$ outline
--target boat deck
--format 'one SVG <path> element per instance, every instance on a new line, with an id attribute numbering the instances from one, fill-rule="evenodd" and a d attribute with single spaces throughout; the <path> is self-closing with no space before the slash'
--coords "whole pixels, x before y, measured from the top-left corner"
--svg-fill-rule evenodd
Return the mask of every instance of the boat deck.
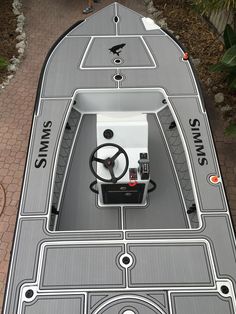
<path id="1" fill-rule="evenodd" d="M 152 174 L 152 179 L 157 183 L 158 187 L 154 192 L 149 195 L 148 204 L 144 207 L 138 207 L 120 208 L 108 207 L 104 208 L 98 206 L 97 197 L 94 193 L 90 191 L 89 186 L 94 179 L 88 164 L 89 157 L 96 144 L 96 115 L 84 115 L 81 121 L 69 167 L 63 193 L 63 198 L 59 210 L 59 217 L 57 230 L 112 230 L 135 229 L 182 229 L 189 227 L 188 223 L 186 210 L 176 175 L 173 163 L 160 125 L 156 116 L 150 114 L 148 118 L 149 128 L 149 146 Z"/>
<path id="2" fill-rule="evenodd" d="M 76 314 L 236 314 L 236 251 L 235 238 L 210 129 L 201 94 L 189 60 L 183 60 L 183 49 L 163 30 L 151 21 L 115 2 L 84 21 L 73 26 L 56 44 L 51 51 L 43 70 L 37 97 L 28 156 L 5 300 L 4 314 L 62 314 L 67 313 Z M 128 206 L 111 208 L 99 208 L 96 196 L 90 192 L 89 185 L 94 179 L 90 173 L 88 162 L 89 155 L 96 146 L 96 114 L 101 112 L 135 112 L 148 114 L 149 146 L 152 176 L 157 183 L 157 190 L 150 195 L 145 207 Z M 118 45 L 123 47 L 120 56 L 110 50 Z M 211 176 L 217 176 L 217 182 L 211 182 Z M 120 65 L 114 61 L 119 57 Z M 174 121 L 175 127 L 169 128 Z"/>

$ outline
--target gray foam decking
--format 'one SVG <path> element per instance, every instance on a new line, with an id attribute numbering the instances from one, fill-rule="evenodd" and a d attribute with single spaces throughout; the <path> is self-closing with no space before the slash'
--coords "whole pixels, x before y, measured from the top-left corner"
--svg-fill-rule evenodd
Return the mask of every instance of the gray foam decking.
<path id="1" fill-rule="evenodd" d="M 83 314 L 84 310 L 83 301 L 84 303 L 84 296 L 72 296 L 74 295 L 68 296 L 63 296 L 63 295 L 59 297 L 57 296 L 46 296 L 37 298 L 35 301 L 30 304 L 25 303 L 23 306 L 23 313 L 28 314 L 49 314 L 53 313 L 62 314 L 68 313 L 69 314 Z"/>
<path id="2" fill-rule="evenodd" d="M 120 288 L 125 286 L 125 282 L 124 278 L 125 270 L 120 268 L 115 262 L 118 256 L 125 252 L 123 245 L 68 245 L 66 246 L 51 246 L 46 248 L 45 256 L 43 264 L 43 270 L 41 288 L 44 289 L 63 289 L 64 286 L 67 289 L 98 287 L 109 288 Z"/>
<path id="3" fill-rule="evenodd" d="M 125 310 L 138 314 L 236 314 L 236 253 L 235 238 L 222 183 L 214 185 L 209 182 L 209 174 L 220 175 L 220 173 L 205 109 L 190 63 L 182 60 L 183 50 L 166 32 L 157 26 L 151 30 L 146 29 L 142 16 L 117 3 L 113 3 L 76 26 L 56 44 L 45 65 L 36 103 L 36 108 L 18 218 L 3 314 L 123 314 Z M 96 146 L 95 112 L 139 112 L 153 114 L 157 111 L 163 130 L 163 135 L 154 114 L 148 116 L 150 138 L 149 143 L 152 177 L 157 183 L 157 190 L 152 194 L 146 208 L 97 208 L 96 196 L 89 191 L 89 185 L 94 179 L 89 170 L 87 157 Z M 83 116 L 70 163 L 68 159 L 80 113 L 69 117 L 73 120 L 71 131 L 63 132 L 75 100 L 75 110 L 88 114 Z M 114 64 L 115 55 L 110 54 L 110 44 L 126 44 L 120 55 L 123 62 L 120 67 Z M 53 231 L 53 223 L 57 220 L 55 211 L 51 216 L 52 203 L 60 212 L 57 231 Z M 197 212 L 189 216 L 190 227 L 185 212 L 195 201 L 197 205 Z M 124 266 L 120 261 L 123 253 L 130 254 L 131 266 Z M 68 162 L 69 170 L 65 184 L 61 207 L 58 208 L 61 192 Z M 46 159 L 43 167 L 35 167 L 41 157 Z M 118 82 L 113 79 L 117 73 L 123 74 L 123 80 Z M 26 292 L 29 288 L 35 291 L 32 298 L 27 298 Z M 178 127 L 170 132 L 169 124 L 174 120 Z M 191 128 L 189 121 L 197 120 L 198 128 Z M 229 293 L 225 295 L 221 289 L 223 285 L 229 286 Z M 208 160 L 202 166 L 197 158 L 202 156 Z M 161 111 L 165 99 L 167 107 Z"/>
<path id="4" fill-rule="evenodd" d="M 173 165 L 162 134 L 161 133 L 160 127 L 155 115 L 148 115 L 149 135 L 149 148 L 150 160 L 151 178 L 157 183 L 157 189 L 153 192 L 149 194 L 148 204 L 146 208 L 130 207 L 126 209 L 124 214 L 125 220 L 125 225 L 126 229 L 170 229 L 187 228 L 188 226 L 185 210 L 178 186 L 177 179 L 174 172 Z"/>
<path id="5" fill-rule="evenodd" d="M 83 68 L 96 68 L 113 67 L 115 70 L 117 66 L 114 62 L 114 59 L 119 56 L 114 56 L 108 49 L 123 42 L 125 44 L 124 51 L 122 55 L 122 61 L 120 65 L 121 68 L 128 66 L 129 67 L 137 67 L 137 63 L 141 67 L 154 67 L 155 65 L 148 52 L 145 45 L 141 38 L 125 38 L 120 37 L 116 38 L 112 37 L 104 38 L 96 38 L 92 41 L 91 46 L 91 50 L 88 51 L 85 57 L 84 63 L 82 65 Z"/>
<path id="6" fill-rule="evenodd" d="M 148 287 L 152 286 L 156 287 L 167 286 L 195 286 L 213 286 L 212 272 L 210 268 L 208 260 L 209 260 L 205 245 L 202 243 L 197 244 L 179 243 L 168 243 L 160 244 L 148 243 L 142 244 L 131 244 L 128 246 L 128 250 L 135 258 L 135 264 L 129 271 L 129 285 L 133 287 Z M 198 260 L 194 268 L 191 266 Z M 145 268 L 145 277 L 143 271 Z"/>
<path id="7" fill-rule="evenodd" d="M 172 296 L 173 304 L 173 314 L 228 314 L 235 313 L 230 299 L 225 299 L 216 294 L 215 295 L 205 294 L 191 294 L 187 295 L 181 294 L 175 294 Z"/>
<path id="8" fill-rule="evenodd" d="M 112 230 L 121 228 L 121 214 L 120 209 L 111 207 L 103 208 L 96 206 L 97 200 L 96 195 L 89 190 L 89 185 L 94 179 L 88 165 L 89 156 L 96 145 L 96 119 L 95 115 L 84 115 L 80 127 L 76 141 L 64 191 L 63 201 L 60 209 L 59 220 L 57 230 Z M 158 187 L 149 197 L 148 205 L 144 208 L 130 207 L 124 210 L 124 219 L 125 229 L 171 229 L 188 228 L 186 214 L 174 170 L 159 124 L 155 115 L 148 115 L 149 133 L 149 150 L 151 163 L 152 179 L 156 182 Z"/>
<path id="9" fill-rule="evenodd" d="M 96 146 L 96 115 L 85 115 L 81 121 L 80 128 L 74 149 L 69 171 L 67 175 L 67 181 L 64 190 L 64 196 L 60 211 L 58 230 L 112 230 L 121 228 L 120 217 L 120 208 L 99 208 L 96 204 L 96 195 L 90 191 L 89 186 L 92 181 L 94 181 L 94 178 L 90 170 L 88 161 L 91 153 Z"/>

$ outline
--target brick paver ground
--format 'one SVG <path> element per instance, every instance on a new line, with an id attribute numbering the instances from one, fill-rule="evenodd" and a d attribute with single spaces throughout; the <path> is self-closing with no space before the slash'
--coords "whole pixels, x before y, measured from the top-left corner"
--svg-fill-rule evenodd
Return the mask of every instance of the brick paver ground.
<path id="1" fill-rule="evenodd" d="M 81 13 L 86 4 L 85 0 L 81 1 L 77 0 L 24 0 L 24 13 L 26 17 L 26 29 L 28 44 L 25 58 L 11 83 L 0 95 L 0 181 L 6 193 L 6 201 L 4 210 L 0 217 L 0 312 L 1 309 L 8 267 L 10 253 L 18 206 L 27 147 L 36 92 L 39 75 L 43 61 L 49 49 L 56 39 L 70 26 L 77 21 L 85 17 Z M 215 114 L 214 108 L 210 107 L 210 116 L 212 123 L 217 148 L 227 190 L 235 225 L 236 223 L 236 140 L 230 140 L 224 137 L 223 132 L 223 123 Z M 122 0 L 121 3 L 145 15 L 146 11 L 142 0 Z M 95 4 L 95 8 L 99 9 L 112 2 L 109 0 L 103 0 L 100 4 Z M 4 201 L 2 194 L 0 192 L 0 206 Z"/>

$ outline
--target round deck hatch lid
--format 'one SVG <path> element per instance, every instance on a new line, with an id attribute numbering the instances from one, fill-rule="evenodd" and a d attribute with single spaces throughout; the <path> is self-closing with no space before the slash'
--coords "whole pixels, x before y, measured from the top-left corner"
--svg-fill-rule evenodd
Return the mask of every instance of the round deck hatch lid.
<path id="1" fill-rule="evenodd" d="M 114 298 L 109 302 L 106 301 L 105 304 L 100 306 L 100 308 L 95 311 L 94 314 L 162 314 L 163 312 L 159 307 L 159 306 L 154 303 L 150 300 L 145 298 L 140 298 L 140 296 L 137 296 L 133 295 L 131 296 L 120 296 L 116 298 Z"/>

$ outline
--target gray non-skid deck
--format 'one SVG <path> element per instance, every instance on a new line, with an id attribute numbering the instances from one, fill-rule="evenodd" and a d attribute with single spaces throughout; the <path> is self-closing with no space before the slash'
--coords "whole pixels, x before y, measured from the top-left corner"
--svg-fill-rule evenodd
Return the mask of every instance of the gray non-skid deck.
<path id="1" fill-rule="evenodd" d="M 129 207 L 124 210 L 124 217 L 120 218 L 123 213 L 120 208 L 108 207 L 104 208 L 97 206 L 97 198 L 95 194 L 90 191 L 89 186 L 94 179 L 89 168 L 88 161 L 90 155 L 96 144 L 96 115 L 85 115 L 82 120 L 79 129 L 67 178 L 63 193 L 63 200 L 59 210 L 59 218 L 57 230 L 114 230 L 122 228 L 121 221 L 124 220 L 124 229 L 171 229 L 186 228 L 188 224 L 186 216 L 187 215 L 180 192 L 177 180 L 169 154 L 159 124 L 155 115 L 149 115 L 148 121 L 149 125 L 149 150 L 151 163 L 152 179 L 157 182 L 158 188 L 149 197 L 147 207 Z"/>
<path id="2" fill-rule="evenodd" d="M 154 192 L 149 194 L 148 204 L 146 208 L 129 207 L 124 210 L 124 224 L 126 229 L 171 229 L 188 228 L 187 214 L 180 191 L 180 187 L 174 170 L 174 165 L 166 145 L 165 139 L 158 121 L 155 115 L 149 115 L 148 119 L 149 127 L 149 145 L 150 163 L 152 178 L 157 183 L 157 188 Z"/>
<path id="3" fill-rule="evenodd" d="M 96 115 L 85 115 L 82 119 L 76 140 L 72 158 L 64 190 L 63 200 L 60 209 L 59 220 L 57 230 L 115 230 L 121 228 L 120 208 L 98 208 L 96 194 L 90 191 L 89 186 L 92 181 L 94 181 L 94 178 L 89 168 L 88 160 L 91 153 L 96 145 Z"/>
<path id="4" fill-rule="evenodd" d="M 45 65 L 37 98 L 18 220 L 5 299 L 3 314 L 65 314 L 236 314 L 236 251 L 235 238 L 203 100 L 189 62 L 183 60 L 183 50 L 166 32 L 141 16 L 116 2 L 73 27 L 53 48 Z M 89 155 L 96 146 L 96 113 L 107 112 L 114 114 L 118 111 L 148 113 L 151 177 L 157 182 L 157 190 L 151 194 L 145 207 L 127 207 L 103 208 L 98 206 L 96 196 L 90 192 L 89 185 L 94 179 L 90 172 L 88 162 Z M 121 45 L 119 56 L 109 49 L 117 45 Z M 212 175 L 220 177 L 216 185 L 209 180 Z M 123 76 L 121 81 L 114 79 L 117 74 Z M 119 57 L 121 61 L 120 65 L 115 64 L 114 60 Z M 177 125 L 172 129 L 168 127 L 173 121 Z M 197 208 L 191 213 L 185 213 L 191 208 Z"/>

